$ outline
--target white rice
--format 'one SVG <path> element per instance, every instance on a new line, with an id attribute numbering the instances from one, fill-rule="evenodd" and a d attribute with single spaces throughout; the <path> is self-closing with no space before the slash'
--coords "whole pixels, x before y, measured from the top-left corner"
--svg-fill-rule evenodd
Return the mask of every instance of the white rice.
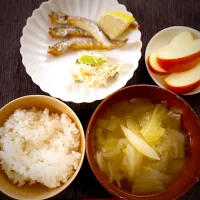
<path id="1" fill-rule="evenodd" d="M 48 108 L 43 111 L 39 111 L 34 108 L 30 110 L 25 110 L 17 109 L 9 118 L 0 129 L 0 164 L 2 168 L 13 183 L 21 186 L 28 182 L 32 184 L 39 182 L 50 188 L 53 188 L 59 186 L 67 181 L 71 177 L 78 166 L 81 157 L 80 148 L 81 139 L 80 137 L 80 133 L 75 124 L 66 114 L 59 115 L 57 114 L 50 114 Z"/>

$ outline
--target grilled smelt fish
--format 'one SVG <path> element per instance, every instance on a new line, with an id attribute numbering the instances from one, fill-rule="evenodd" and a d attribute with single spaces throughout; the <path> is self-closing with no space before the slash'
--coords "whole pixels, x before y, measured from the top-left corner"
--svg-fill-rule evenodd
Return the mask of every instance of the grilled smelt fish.
<path id="1" fill-rule="evenodd" d="M 56 45 L 50 46 L 49 45 L 48 52 L 49 53 L 55 56 L 58 56 L 68 51 L 69 50 L 81 50 L 86 49 L 84 50 L 101 49 L 106 49 L 119 48 L 123 46 L 126 42 L 127 41 L 116 41 L 110 46 L 105 46 L 100 43 L 93 38 L 89 37 L 73 37 L 75 38 L 70 38 L 55 44 Z"/>
<path id="2" fill-rule="evenodd" d="M 70 37 L 90 37 L 91 35 L 87 32 L 79 28 L 71 26 L 66 26 L 68 27 L 57 27 L 49 28 L 49 34 L 53 37 L 59 38 Z"/>
<path id="3" fill-rule="evenodd" d="M 82 29 L 90 34 L 100 43 L 104 46 L 107 47 L 107 46 L 109 47 L 114 46 L 112 47 L 119 48 L 115 44 L 116 41 L 112 41 L 107 38 L 107 37 L 101 30 L 96 23 L 88 19 L 80 17 L 73 16 L 69 16 L 65 14 L 52 12 L 49 16 L 50 20 L 53 24 L 69 24 Z M 127 43 L 127 38 L 126 40 L 118 41 L 116 42 L 123 44 L 122 46 Z"/>

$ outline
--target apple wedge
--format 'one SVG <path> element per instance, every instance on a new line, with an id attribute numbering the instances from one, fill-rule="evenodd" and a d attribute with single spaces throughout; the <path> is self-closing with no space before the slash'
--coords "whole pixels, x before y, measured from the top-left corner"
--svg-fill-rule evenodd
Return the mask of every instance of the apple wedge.
<path id="1" fill-rule="evenodd" d="M 193 39 L 192 35 L 188 32 L 186 31 L 181 33 L 172 39 L 172 41 L 166 46 L 159 49 L 157 55 L 157 61 L 159 65 L 162 69 L 171 73 L 182 72 L 186 71 L 196 66 L 200 61 L 200 39 L 194 40 Z"/>
<path id="2" fill-rule="evenodd" d="M 161 68 L 157 62 L 157 53 L 152 53 L 148 58 L 147 63 L 150 70 L 154 73 L 158 75 L 166 75 L 170 73 L 166 71 Z"/>
<path id="3" fill-rule="evenodd" d="M 164 84 L 167 89 L 172 91 L 178 94 L 182 94 L 190 92 L 197 88 L 199 85 L 200 87 L 200 63 L 193 68 L 187 71 L 179 73 L 175 73 L 170 75 L 164 80 Z"/>

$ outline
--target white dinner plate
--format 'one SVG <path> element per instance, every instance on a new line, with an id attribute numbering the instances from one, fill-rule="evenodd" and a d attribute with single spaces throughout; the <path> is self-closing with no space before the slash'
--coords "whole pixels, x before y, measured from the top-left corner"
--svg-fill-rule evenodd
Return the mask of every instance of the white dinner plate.
<path id="1" fill-rule="evenodd" d="M 122 36 L 122 38 L 128 37 L 129 39 L 127 44 L 123 48 L 106 51 L 91 51 L 101 53 L 106 56 L 113 59 L 121 60 L 124 64 L 121 70 L 119 77 L 114 81 L 106 86 L 97 88 L 89 88 L 83 83 L 75 83 L 72 77 L 72 70 L 79 51 L 68 52 L 61 56 L 55 57 L 52 56 L 47 53 L 48 46 L 58 42 L 60 39 L 51 38 L 48 33 L 49 27 L 55 26 L 50 23 L 48 16 L 52 11 L 57 12 L 63 12 L 69 15 L 85 17 L 95 21 L 97 21 L 101 14 L 106 11 L 115 11 L 128 12 L 125 6 L 117 2 L 117 0 L 50 0 L 50 1 L 42 3 L 40 7 L 33 12 L 32 16 L 28 18 L 27 23 L 23 30 L 23 34 L 20 41 L 21 43 L 21 47 L 20 51 L 22 56 L 22 62 L 26 69 L 26 71 L 32 79 L 34 83 L 38 85 L 42 90 L 48 93 L 52 96 L 60 99 L 64 101 L 71 101 L 76 103 L 91 102 L 103 99 L 110 94 L 126 85 L 127 81 L 130 80 L 138 66 L 138 62 L 141 56 L 141 49 L 142 45 L 141 38 L 141 33 L 138 29 L 130 31 Z"/>

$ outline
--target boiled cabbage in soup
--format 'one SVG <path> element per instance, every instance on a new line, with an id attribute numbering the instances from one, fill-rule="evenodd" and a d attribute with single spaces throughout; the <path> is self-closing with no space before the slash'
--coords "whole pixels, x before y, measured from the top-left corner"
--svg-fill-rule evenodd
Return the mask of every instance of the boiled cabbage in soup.
<path id="1" fill-rule="evenodd" d="M 94 137 L 96 156 L 96 161 L 100 169 L 108 178 L 110 182 L 121 188 L 133 193 L 150 193 L 161 192 L 165 190 L 184 166 L 185 156 L 185 152 L 186 136 L 181 129 L 181 115 L 173 112 L 167 108 L 166 103 L 154 104 L 147 100 L 143 99 L 133 99 L 130 101 L 122 101 L 113 106 L 97 120 L 94 131 Z"/>

